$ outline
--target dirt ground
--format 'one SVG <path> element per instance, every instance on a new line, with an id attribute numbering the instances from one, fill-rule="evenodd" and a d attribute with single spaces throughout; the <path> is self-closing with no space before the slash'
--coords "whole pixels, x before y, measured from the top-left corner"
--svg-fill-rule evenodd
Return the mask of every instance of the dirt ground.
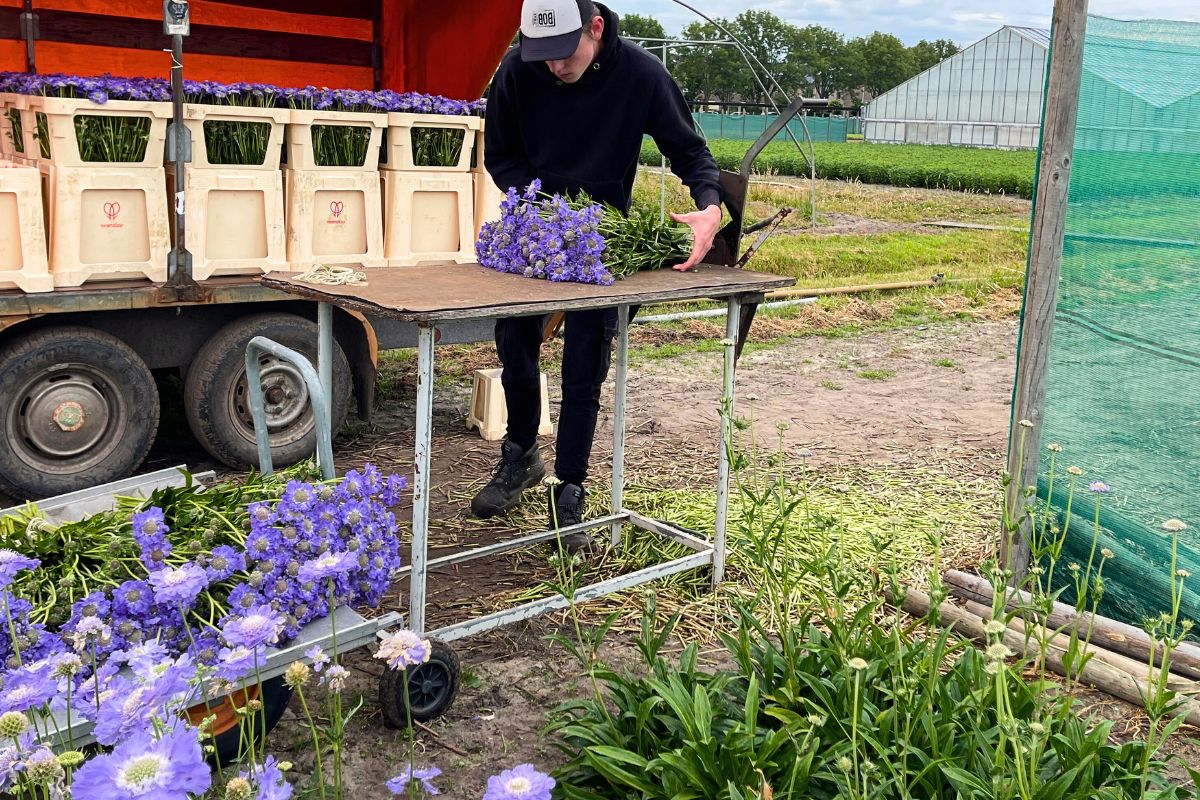
<path id="1" fill-rule="evenodd" d="M 836 338 L 807 336 L 745 354 L 738 372 L 739 413 L 753 416 L 758 440 L 772 447 L 783 425 L 784 448 L 793 454 L 809 451 L 813 468 L 861 465 L 929 468 L 956 478 L 997 477 L 1001 469 L 1015 360 L 1016 322 L 1010 318 L 972 322 L 953 322 Z M 444 773 L 438 784 L 447 798 L 480 798 L 489 775 L 525 761 L 547 770 L 565 759 L 542 733 L 550 709 L 589 692 L 570 656 L 546 639 L 564 620 L 547 617 L 455 643 L 463 668 L 462 690 L 450 711 L 417 733 L 417 766 L 436 764 Z M 636 358 L 630 371 L 627 451 L 632 471 L 676 472 L 680 481 L 694 480 L 693 464 L 716 464 L 720 356 L 715 353 L 692 353 L 674 358 Z M 435 553 L 486 542 L 515 532 L 503 522 L 479 523 L 464 513 L 469 497 L 488 477 L 499 447 L 464 428 L 470 388 L 464 380 L 442 380 L 436 386 L 432 510 Z M 503 565 L 475 564 L 436 571 L 430 576 L 429 629 L 495 609 L 514 591 L 550 577 L 544 553 L 527 552 L 503 559 Z M 352 670 L 350 693 L 363 695 L 366 703 L 352 723 L 346 756 L 350 798 L 387 798 L 384 782 L 399 771 L 407 747 L 403 733 L 385 728 L 375 700 L 381 665 L 360 651 L 347 657 Z M 339 471 L 371 463 L 406 474 L 412 467 L 412 374 L 401 372 L 399 380 L 369 426 L 350 422 L 336 443 Z M 312 768 L 312 751 L 298 722 L 300 710 L 294 701 L 268 747 L 296 765 L 293 777 L 300 785 Z M 147 468 L 187 462 L 193 469 L 215 467 L 185 434 L 162 436 Z M 611 455 L 612 381 L 605 389 L 593 462 L 597 471 L 606 469 Z M 1089 699 L 1094 711 L 1114 719 L 1127 735 L 1145 718 L 1125 703 L 1098 696 Z M 635 664 L 628 636 L 619 632 L 611 637 L 604 656 L 621 665 Z M 494 355 L 485 346 L 459 354 L 458 374 L 491 364 Z M 638 333 L 643 348 L 658 336 L 664 344 L 689 333 L 656 329 Z M 405 610 L 407 587 L 401 582 L 381 610 Z M 1200 762 L 1200 749 L 1182 740 L 1172 745 L 1193 763 Z M 543 439 L 544 456 L 552 458 L 551 440 Z M 771 338 L 769 321 L 758 335 Z M 551 388 L 552 415 L 559 394 Z"/>

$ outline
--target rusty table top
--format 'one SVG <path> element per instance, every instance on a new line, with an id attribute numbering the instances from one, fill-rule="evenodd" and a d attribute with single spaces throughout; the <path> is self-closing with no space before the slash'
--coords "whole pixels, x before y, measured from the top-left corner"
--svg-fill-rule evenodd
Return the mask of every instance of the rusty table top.
<path id="1" fill-rule="evenodd" d="M 331 303 L 340 307 L 407 322 L 430 325 L 443 321 L 536 315 L 569 310 L 645 304 L 653 302 L 728 298 L 741 295 L 756 295 L 795 284 L 791 278 L 702 263 L 687 273 L 666 269 L 641 272 L 606 287 L 572 282 L 553 282 L 497 272 L 477 264 L 438 264 L 407 267 L 365 269 L 368 286 L 328 286 L 298 282 L 301 273 L 272 272 L 260 278 L 263 286 L 308 299 Z"/>

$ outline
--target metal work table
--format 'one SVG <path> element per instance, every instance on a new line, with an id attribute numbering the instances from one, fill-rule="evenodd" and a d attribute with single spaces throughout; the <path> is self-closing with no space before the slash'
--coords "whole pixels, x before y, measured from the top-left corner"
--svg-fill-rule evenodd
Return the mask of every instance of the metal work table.
<path id="1" fill-rule="evenodd" d="M 769 291 L 794 284 L 793 279 L 704 263 L 688 273 L 666 270 L 639 273 L 608 287 L 552 282 L 499 273 L 476 264 L 369 269 L 367 286 L 306 284 L 297 281 L 299 274 L 274 272 L 261 278 L 262 286 L 319 302 L 318 367 L 315 371 L 306 359 L 269 340 L 253 339 L 247 353 L 248 379 L 262 470 L 270 472 L 271 463 L 262 393 L 257 375 L 260 355 L 265 352 L 293 360 L 309 384 L 318 430 L 318 462 L 327 478 L 333 476 L 332 441 L 328 403 L 332 364 L 332 305 L 418 325 L 418 381 L 416 402 L 412 553 L 410 563 L 403 571 L 410 576 L 409 628 L 447 642 L 567 606 L 568 601 L 559 595 L 426 632 L 425 606 L 428 569 L 455 564 L 555 539 L 557 535 L 608 527 L 613 547 L 619 544 L 623 524 L 674 540 L 692 551 L 690 555 L 577 589 L 575 601 L 586 601 L 699 566 L 712 565 L 714 586 L 723 579 L 730 476 L 727 443 L 731 434 L 736 350 L 743 304 L 755 304 Z M 611 513 L 556 532 L 546 531 L 430 560 L 428 554 L 430 474 L 435 348 L 438 325 L 458 321 L 547 314 L 554 311 L 618 308 Z M 721 299 L 728 302 L 724 362 L 715 531 L 711 540 L 624 508 L 623 498 L 629 307 L 652 302 Z"/>

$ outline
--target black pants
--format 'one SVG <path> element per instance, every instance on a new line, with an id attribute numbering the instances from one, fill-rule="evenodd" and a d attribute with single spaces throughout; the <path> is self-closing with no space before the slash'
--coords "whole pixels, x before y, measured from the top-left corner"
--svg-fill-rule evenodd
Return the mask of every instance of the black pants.
<path id="1" fill-rule="evenodd" d="M 565 483 L 580 485 L 586 480 L 598 413 L 601 389 L 610 368 L 612 345 L 617 326 L 616 309 L 569 311 L 565 317 L 562 369 L 562 402 L 559 416 L 555 468 L 556 476 Z M 496 321 L 495 334 L 498 355 L 503 366 L 502 378 L 508 414 L 507 438 L 527 450 L 536 442 L 540 419 L 540 353 L 546 316 L 501 319 Z"/>

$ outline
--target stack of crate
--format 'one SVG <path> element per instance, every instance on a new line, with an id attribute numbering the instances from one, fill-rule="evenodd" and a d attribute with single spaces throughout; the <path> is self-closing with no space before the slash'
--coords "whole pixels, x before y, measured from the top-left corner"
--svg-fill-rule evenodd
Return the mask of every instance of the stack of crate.
<path id="1" fill-rule="evenodd" d="M 287 209 L 287 258 L 292 269 L 304 271 L 318 264 L 353 264 L 368 267 L 385 266 L 380 183 L 378 167 L 380 145 L 387 118 L 384 114 L 296 110 L 290 112 L 287 133 L 287 164 L 283 174 Z M 358 165 L 332 165 L 322 162 L 314 141 L 324 127 L 364 128 L 368 135 L 365 157 Z"/>
<path id="2" fill-rule="evenodd" d="M 191 133 L 193 159 L 185 169 L 186 245 L 193 257 L 193 277 L 197 280 L 229 275 L 250 275 L 288 268 L 286 255 L 283 180 L 280 165 L 285 125 L 292 113 L 285 109 L 199 105 L 186 105 L 185 125 Z M 254 126 L 265 145 L 265 154 L 259 163 L 222 164 L 209 161 L 209 138 L 222 135 L 221 125 Z M 167 166 L 170 195 L 175 196 L 176 186 L 173 163 Z M 171 214 L 172 227 L 176 217 Z"/>
<path id="3" fill-rule="evenodd" d="M 477 240 L 480 231 L 486 223 L 498 220 L 500 216 L 500 205 L 505 198 L 505 192 L 500 189 L 486 170 L 483 163 L 485 127 L 481 121 L 480 128 L 476 135 L 477 139 L 475 164 L 472 168 L 475 197 L 475 235 Z"/>
<path id="4" fill-rule="evenodd" d="M 0 290 L 15 288 L 27 293 L 49 292 L 54 288 L 47 258 L 40 175 L 36 167 L 25 165 L 0 157 Z"/>
<path id="5" fill-rule="evenodd" d="M 479 117 L 393 113 L 388 114 L 386 155 L 381 167 L 385 220 L 385 252 L 389 266 L 410 266 L 427 263 L 465 263 L 475 261 L 476 213 L 475 185 L 476 143 L 483 122 Z M 461 138 L 456 164 L 431 165 L 420 157 L 415 139 L 431 128 L 446 131 L 446 136 Z"/>
<path id="6" fill-rule="evenodd" d="M 23 116 L 24 158 L 40 170 L 48 233 L 49 267 L 56 287 L 74 287 L 93 280 L 147 279 L 159 283 L 167 279 L 167 254 L 170 247 L 167 198 L 163 163 L 167 122 L 171 115 L 170 103 L 111 100 L 101 106 L 86 100 L 30 96 Z M 135 138 L 145 138 L 140 160 L 115 161 L 98 151 L 85 160 L 78 133 L 81 126 L 94 125 L 109 128 L 117 120 L 135 120 L 139 130 Z"/>

